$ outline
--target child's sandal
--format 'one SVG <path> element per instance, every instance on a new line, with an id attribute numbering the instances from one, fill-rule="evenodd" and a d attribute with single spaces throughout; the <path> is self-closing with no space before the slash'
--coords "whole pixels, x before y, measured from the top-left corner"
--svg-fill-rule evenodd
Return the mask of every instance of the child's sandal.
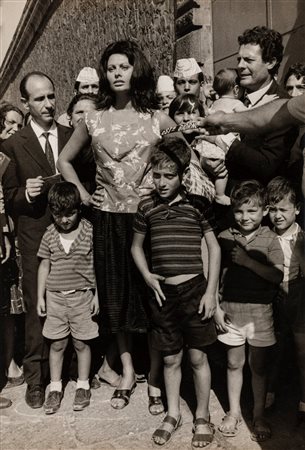
<path id="1" fill-rule="evenodd" d="M 153 434 L 152 437 L 153 442 L 155 446 L 163 446 L 169 443 L 174 433 L 182 424 L 182 418 L 180 414 L 176 420 L 174 417 L 167 415 L 163 420 L 162 424 L 160 425 L 162 426 L 163 423 L 168 423 L 172 426 L 172 430 L 170 431 L 166 430 L 162 428 L 157 428 Z M 161 438 L 165 441 L 163 442 L 159 442 L 154 438 Z"/>
<path id="2" fill-rule="evenodd" d="M 192 449 L 196 449 L 205 447 L 211 443 L 213 441 L 215 429 L 214 428 L 214 424 L 208 421 L 203 418 L 197 418 L 194 422 L 193 429 L 194 430 L 192 430 L 194 434 L 191 441 Z M 199 432 L 198 428 L 203 425 L 208 427 L 209 431 L 208 433 L 203 433 Z M 195 445 L 195 443 L 197 443 L 200 445 Z"/>
<path id="3" fill-rule="evenodd" d="M 232 416 L 229 411 L 223 418 L 221 424 L 218 428 L 222 435 L 226 437 L 234 437 L 238 434 L 239 428 L 243 420 L 239 417 Z"/>

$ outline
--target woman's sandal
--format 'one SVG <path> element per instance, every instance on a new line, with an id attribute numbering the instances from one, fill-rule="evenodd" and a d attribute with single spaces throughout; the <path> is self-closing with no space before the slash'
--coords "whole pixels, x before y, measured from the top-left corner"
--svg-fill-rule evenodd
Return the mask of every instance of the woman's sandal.
<path id="1" fill-rule="evenodd" d="M 222 435 L 226 437 L 234 437 L 238 434 L 239 428 L 243 420 L 239 417 L 232 416 L 229 411 L 223 418 L 221 424 L 218 428 Z"/>
<path id="2" fill-rule="evenodd" d="M 215 429 L 214 428 L 214 424 L 208 421 L 203 418 L 198 418 L 194 420 L 193 431 L 193 435 L 191 443 L 192 447 L 192 449 L 197 449 L 205 447 L 211 443 L 213 441 Z M 207 426 L 209 430 L 209 433 L 202 433 L 198 431 L 198 427 L 200 427 L 201 426 Z M 194 445 L 195 442 L 199 443 L 199 445 Z"/>
<path id="3" fill-rule="evenodd" d="M 148 405 L 148 409 L 150 414 L 153 415 L 158 415 L 163 413 L 165 409 L 164 406 L 161 396 L 154 396 L 148 395 L 148 400 L 149 398 Z"/>
<path id="4" fill-rule="evenodd" d="M 259 418 L 254 419 L 252 424 L 253 428 L 253 430 L 250 436 L 253 441 L 259 442 L 263 442 L 271 438 L 272 433 L 269 425 L 264 418 L 259 417 Z"/>
<path id="5" fill-rule="evenodd" d="M 132 389 L 116 389 L 114 392 L 112 397 L 111 397 L 111 406 L 115 409 L 122 409 L 128 405 L 130 401 L 130 398 L 134 391 L 136 387 L 136 383 L 135 382 L 131 388 Z M 123 400 L 123 403 L 120 405 L 114 405 L 112 402 L 113 399 L 119 399 Z"/>
<path id="6" fill-rule="evenodd" d="M 152 437 L 153 442 L 155 446 L 164 446 L 169 443 L 174 433 L 182 424 L 182 418 L 180 414 L 176 420 L 174 417 L 167 415 L 163 420 L 161 425 L 161 427 L 163 423 L 168 423 L 172 426 L 172 430 L 170 431 L 166 430 L 162 428 L 157 428 L 153 434 Z M 161 438 L 165 441 L 161 443 L 156 441 L 155 438 Z"/>

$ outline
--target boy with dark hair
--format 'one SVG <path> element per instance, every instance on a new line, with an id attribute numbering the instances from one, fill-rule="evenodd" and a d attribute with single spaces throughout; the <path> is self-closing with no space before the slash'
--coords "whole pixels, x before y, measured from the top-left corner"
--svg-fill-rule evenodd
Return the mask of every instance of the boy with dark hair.
<path id="1" fill-rule="evenodd" d="M 42 239 L 38 253 L 40 263 L 38 271 L 37 312 L 40 317 L 46 317 L 43 329 L 43 336 L 51 341 L 49 359 L 51 378 L 50 390 L 47 399 L 43 405 L 46 414 L 53 414 L 59 409 L 63 395 L 61 377 L 64 354 L 71 333 L 73 343 L 78 359 L 78 377 L 73 407 L 74 411 L 82 411 L 90 402 L 89 374 L 91 361 L 91 352 L 88 341 L 98 336 L 98 327 L 92 316 L 98 313 L 98 298 L 95 289 L 95 279 L 93 263 L 92 232 L 92 225 L 86 220 L 80 217 L 80 207 L 81 203 L 78 189 L 73 183 L 62 182 L 53 185 L 48 194 L 49 207 L 54 221 L 47 229 Z"/>
<path id="2" fill-rule="evenodd" d="M 154 433 L 152 437 L 155 445 L 160 446 L 166 444 L 171 438 L 175 430 L 181 425 L 180 400 L 181 365 L 184 344 L 188 346 L 190 359 L 193 371 L 197 402 L 193 432 L 192 447 L 197 448 L 208 445 L 213 439 L 214 428 L 210 422 L 209 403 L 211 376 L 206 352 L 209 345 L 216 341 L 215 325 L 212 319 L 216 306 L 216 298 L 220 261 L 220 250 L 210 222 L 210 213 L 205 198 L 186 194 L 182 187 L 182 176 L 190 161 L 190 150 L 183 139 L 175 137 L 166 137 L 152 150 L 151 161 L 153 178 L 156 190 L 148 197 L 140 202 L 134 225 L 134 238 L 132 248 L 132 255 L 147 284 L 155 292 L 149 301 L 152 314 L 152 347 L 163 354 L 165 387 L 168 406 L 168 413 L 161 425 Z M 201 238 L 205 239 L 208 251 L 209 273 L 207 282 L 204 277 L 201 250 Z M 151 253 L 151 268 L 143 251 L 145 236 L 150 233 Z"/>
<path id="3" fill-rule="evenodd" d="M 222 251 L 223 264 L 222 281 L 222 300 L 215 317 L 223 334 L 218 334 L 218 339 L 226 345 L 228 362 L 227 367 L 228 392 L 230 409 L 223 419 L 219 429 L 224 436 L 231 437 L 236 436 L 241 420 L 240 397 L 243 380 L 243 369 L 245 361 L 245 347 L 247 341 L 249 352 L 249 364 L 252 376 L 252 385 L 254 401 L 253 418 L 253 431 L 251 438 L 256 441 L 261 442 L 271 437 L 271 430 L 263 417 L 264 411 L 266 391 L 266 370 L 270 347 L 276 343 L 273 327 L 273 317 L 272 302 L 276 295 L 282 276 L 283 254 L 276 236 L 269 228 L 261 225 L 264 216 L 268 214 L 265 188 L 255 180 L 249 180 L 236 185 L 231 194 L 231 205 L 236 227 L 223 231 L 219 236 L 219 241 Z"/>
<path id="4" fill-rule="evenodd" d="M 296 218 L 300 211 L 300 204 L 297 198 L 296 192 L 291 182 L 282 177 L 276 177 L 268 184 L 267 188 L 269 207 L 269 216 L 282 249 L 284 256 L 284 274 L 280 292 L 276 302 L 276 320 L 275 324 L 278 338 L 278 363 L 285 359 L 285 342 L 288 336 L 292 334 L 295 346 L 297 365 L 299 370 L 300 380 L 300 397 L 298 419 L 299 422 L 305 423 L 305 352 L 304 348 L 305 332 L 305 284 L 304 280 L 305 270 L 304 232 L 296 222 Z M 278 373 L 279 364 L 275 366 Z"/>

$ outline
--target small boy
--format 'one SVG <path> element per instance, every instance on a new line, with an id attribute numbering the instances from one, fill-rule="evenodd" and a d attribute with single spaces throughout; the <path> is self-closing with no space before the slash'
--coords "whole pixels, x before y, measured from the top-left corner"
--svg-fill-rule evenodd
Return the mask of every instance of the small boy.
<path id="1" fill-rule="evenodd" d="M 177 137 L 166 137 L 152 150 L 151 163 L 155 190 L 151 195 L 140 202 L 134 225 L 134 238 L 132 248 L 132 255 L 147 284 L 154 291 L 150 301 L 152 316 L 152 346 L 154 350 L 162 352 L 164 365 L 164 377 L 168 408 L 168 413 L 161 425 L 153 434 L 152 438 L 155 445 L 161 446 L 167 443 L 176 429 L 181 425 L 180 400 L 181 365 L 184 345 L 187 345 L 194 376 L 195 390 L 197 394 L 197 405 L 193 430 L 192 446 L 195 448 L 207 445 L 213 440 L 214 427 L 210 422 L 209 407 L 210 386 L 211 382 L 209 365 L 206 353 L 208 346 L 216 341 L 216 330 L 212 319 L 216 306 L 216 298 L 220 261 L 220 250 L 210 222 L 210 207 L 205 198 L 186 194 L 181 184 L 183 173 L 190 161 L 191 152 L 185 141 Z M 202 238 L 205 239 L 208 251 L 209 275 L 206 282 L 203 272 L 201 245 Z M 151 237 L 151 269 L 143 251 L 144 240 L 148 232 Z"/>
<path id="2" fill-rule="evenodd" d="M 98 298 L 95 289 L 95 279 L 93 263 L 92 234 L 92 225 L 80 216 L 81 199 L 77 188 L 72 182 L 61 182 L 53 185 L 48 194 L 49 207 L 53 217 L 54 223 L 47 228 L 40 245 L 38 256 L 41 260 L 38 272 L 38 295 L 37 312 L 40 317 L 46 317 L 43 329 L 43 335 L 51 341 L 49 359 L 51 379 L 49 394 L 44 404 L 45 414 L 53 414 L 59 409 L 63 395 L 61 377 L 64 354 L 71 333 L 78 361 L 78 377 L 73 407 L 74 411 L 82 411 L 90 402 L 89 374 L 91 361 L 91 351 L 88 341 L 98 336 L 98 326 L 91 316 L 98 314 Z"/>
<path id="3" fill-rule="evenodd" d="M 219 429 L 225 437 L 236 437 L 241 420 L 240 397 L 243 381 L 243 368 L 245 361 L 245 346 L 247 341 L 249 352 L 249 362 L 252 378 L 252 385 L 254 401 L 253 418 L 253 432 L 250 437 L 256 441 L 261 442 L 271 437 L 270 427 L 263 417 L 266 393 L 266 373 L 270 347 L 276 343 L 273 326 L 273 317 L 272 302 L 276 295 L 282 278 L 283 254 L 276 235 L 267 226 L 261 226 L 262 218 L 268 214 L 265 188 L 255 180 L 247 180 L 235 186 L 231 194 L 231 205 L 235 223 L 235 228 L 230 228 L 219 234 L 219 241 L 222 252 L 223 263 L 222 282 L 222 300 L 215 316 L 219 329 L 224 333 L 218 335 L 218 339 L 226 345 L 227 353 L 227 369 L 228 391 L 230 409 L 223 419 Z"/>
<path id="4" fill-rule="evenodd" d="M 217 111 L 223 111 L 227 113 L 235 112 L 239 112 L 247 110 L 245 106 L 239 99 L 241 95 L 241 89 L 239 85 L 239 78 L 237 70 L 235 69 L 226 68 L 219 71 L 214 78 L 213 87 L 218 96 L 209 110 L 209 114 L 212 114 Z M 218 159 L 225 160 L 225 153 L 221 146 L 216 145 L 218 142 L 217 137 L 200 139 L 196 149 L 202 157 L 212 159 Z M 215 180 L 216 198 L 215 199 L 217 203 L 224 205 L 230 205 L 230 198 L 225 193 L 228 177 L 217 177 Z M 210 138 L 214 142 L 208 142 Z M 240 135 L 236 134 L 236 138 Z"/>
<path id="5" fill-rule="evenodd" d="M 305 423 L 305 354 L 304 350 L 305 334 L 305 263 L 304 240 L 305 234 L 296 222 L 297 215 L 300 213 L 300 204 L 297 200 L 296 192 L 291 182 L 282 177 L 276 177 L 268 184 L 267 188 L 269 208 L 269 216 L 282 249 L 284 256 L 284 274 L 280 293 L 275 304 L 276 310 L 276 319 L 275 324 L 278 337 L 278 362 L 286 363 L 284 350 L 287 337 L 292 334 L 295 346 L 297 365 L 299 370 L 301 395 L 298 408 L 298 423 Z"/>

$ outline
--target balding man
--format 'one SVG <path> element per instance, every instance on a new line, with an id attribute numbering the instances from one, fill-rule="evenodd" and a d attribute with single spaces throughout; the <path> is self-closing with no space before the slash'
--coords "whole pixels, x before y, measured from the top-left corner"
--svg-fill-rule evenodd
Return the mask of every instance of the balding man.
<path id="1" fill-rule="evenodd" d="M 2 144 L 1 149 L 11 160 L 3 178 L 3 183 L 7 212 L 18 220 L 18 240 L 22 259 L 23 277 L 23 292 L 27 310 L 25 321 L 25 356 L 23 364 L 25 379 L 28 384 L 25 398 L 28 405 L 33 408 L 42 407 L 44 400 L 44 390 L 48 373 L 47 348 L 42 336 L 42 325 L 36 311 L 37 297 L 37 278 L 38 262 L 37 253 L 41 238 L 51 221 L 51 217 L 47 205 L 47 194 L 51 185 L 56 179 L 56 162 L 59 154 L 71 135 L 71 130 L 56 123 L 54 119 L 56 105 L 54 83 L 47 75 L 41 72 L 31 72 L 24 77 L 20 84 L 21 101 L 29 112 L 32 118 L 29 124 Z"/>

